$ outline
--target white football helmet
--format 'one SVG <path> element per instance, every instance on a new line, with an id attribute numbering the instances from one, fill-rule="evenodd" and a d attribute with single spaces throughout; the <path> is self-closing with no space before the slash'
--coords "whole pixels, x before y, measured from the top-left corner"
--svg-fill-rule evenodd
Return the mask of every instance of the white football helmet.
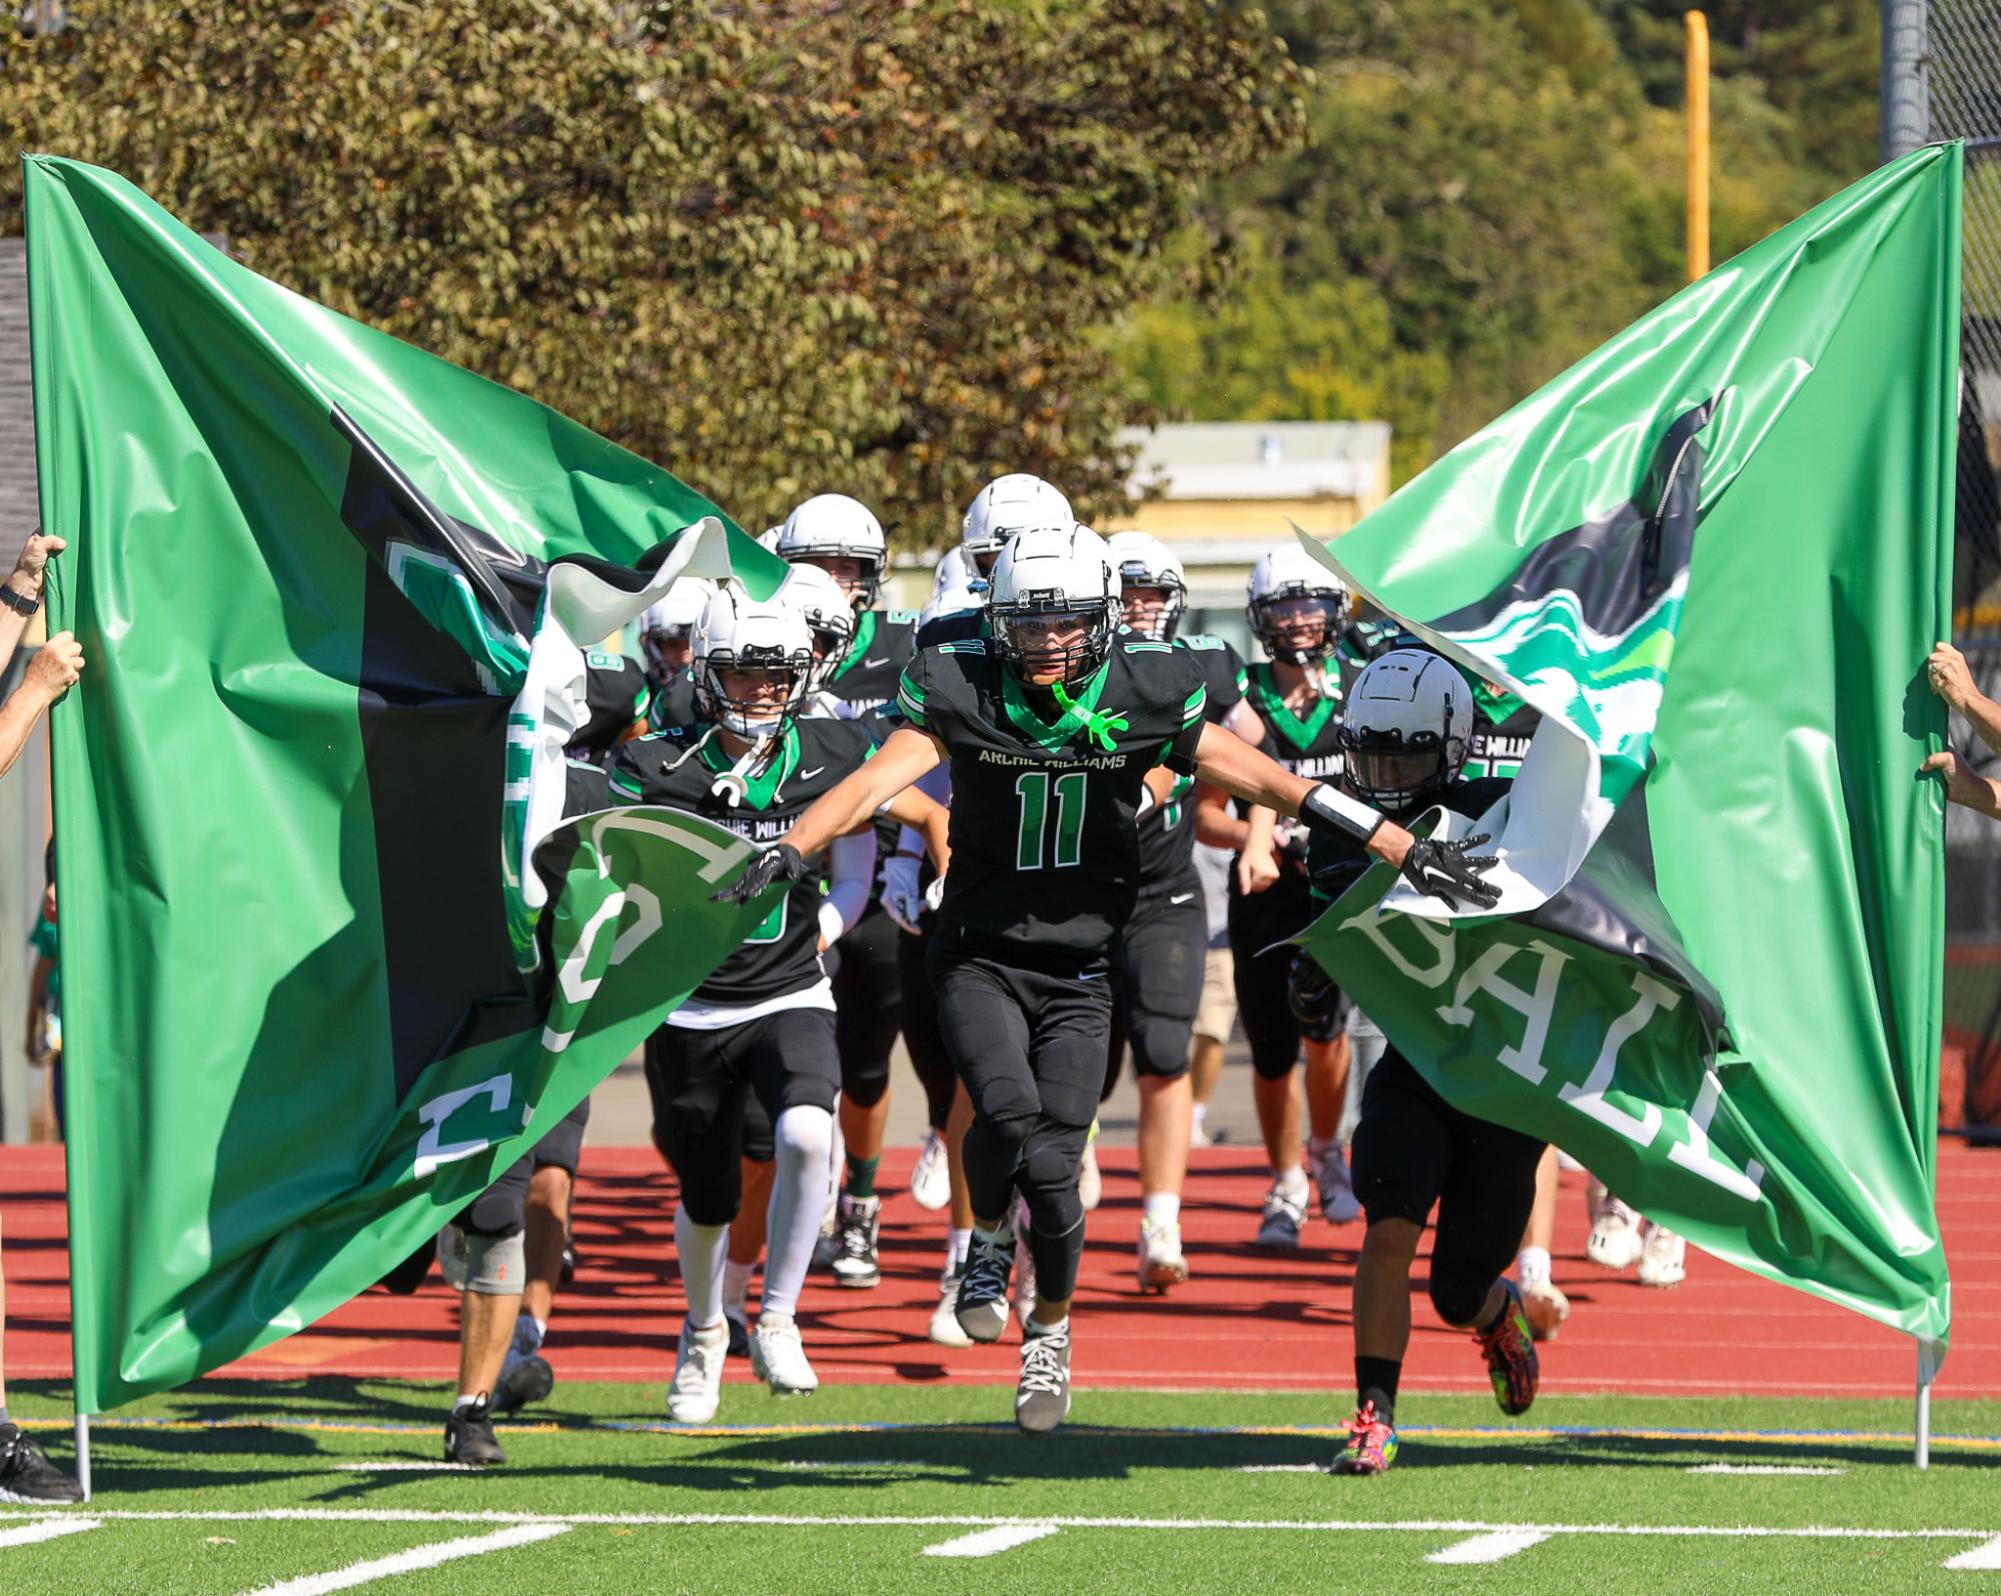
<path id="1" fill-rule="evenodd" d="M 974 606 L 984 603 L 988 585 L 988 579 L 973 567 L 961 546 L 955 545 L 945 550 L 940 557 L 934 571 L 933 606 L 946 593 L 972 593 Z"/>
<path id="2" fill-rule="evenodd" d="M 1165 604 L 1149 627 L 1133 627 L 1156 641 L 1172 640 L 1187 602 L 1187 582 L 1182 562 L 1161 539 L 1139 531 L 1126 531 L 1113 534 L 1107 541 L 1108 554 L 1122 590 L 1157 588 L 1166 594 Z M 1135 625 L 1128 614 L 1127 625 Z"/>
<path id="3" fill-rule="evenodd" d="M 1348 782 L 1362 799 L 1390 813 L 1403 813 L 1434 796 L 1459 773 L 1466 757 L 1473 728 L 1473 692 L 1453 663 L 1426 649 L 1398 648 L 1381 655 L 1366 666 L 1348 690 L 1339 738 L 1344 754 Z"/>
<path id="4" fill-rule="evenodd" d="M 1104 540 L 1090 528 L 1071 522 L 1061 527 L 1034 527 L 1019 532 L 1005 545 L 993 568 L 988 602 L 995 654 L 1030 680 L 1056 666 L 1065 684 L 1090 677 L 1106 659 L 1119 626 L 1121 607 Z M 1078 642 L 1058 645 L 1049 636 L 1050 628 L 1068 621 L 1082 622 L 1083 632 Z"/>
<path id="5" fill-rule="evenodd" d="M 1271 659 L 1302 666 L 1326 658 L 1334 648 L 1353 602 L 1344 584 L 1293 540 L 1275 545 L 1255 563 L 1247 587 L 1247 619 L 1251 631 Z M 1305 601 L 1324 610 L 1317 633 L 1311 624 L 1300 625 L 1300 616 L 1312 616 L 1312 608 L 1299 608 L 1294 601 Z"/>
<path id="6" fill-rule="evenodd" d="M 842 585 L 823 567 L 803 562 L 793 565 L 777 597 L 797 610 L 807 622 L 817 660 L 811 690 L 816 692 L 824 689 L 848 652 L 856 631 L 855 612 Z"/>
<path id="7" fill-rule="evenodd" d="M 756 536 L 755 541 L 768 552 L 776 553 L 784 528 L 780 525 L 767 528 Z"/>
<path id="8" fill-rule="evenodd" d="M 675 581 L 664 596 L 641 614 L 640 642 L 655 681 L 661 683 L 679 672 L 687 663 L 693 633 L 702 613 L 718 587 L 709 579 L 684 576 Z"/>
<path id="9" fill-rule="evenodd" d="M 724 587 L 708 603 L 695 629 L 691 666 L 697 712 L 740 736 L 759 741 L 781 734 L 788 722 L 797 716 L 810 691 L 815 669 L 812 635 L 800 609 L 779 599 L 755 601 L 734 587 Z M 733 693 L 721 680 L 726 673 L 753 672 L 779 677 L 781 694 L 754 695 L 739 684 Z"/>
<path id="10" fill-rule="evenodd" d="M 1010 538 L 1029 527 L 1067 527 L 1075 523 L 1068 498 L 1047 482 L 1027 473 L 1013 473 L 998 478 L 977 493 L 963 518 L 961 548 L 976 573 L 991 576 L 992 562 Z"/>
<path id="11" fill-rule="evenodd" d="M 876 515 L 859 501 L 840 493 L 815 495 L 794 508 L 783 525 L 776 552 L 793 562 L 841 558 L 855 560 L 862 568 L 862 576 L 848 591 L 856 611 L 874 607 L 887 561 L 886 537 Z"/>

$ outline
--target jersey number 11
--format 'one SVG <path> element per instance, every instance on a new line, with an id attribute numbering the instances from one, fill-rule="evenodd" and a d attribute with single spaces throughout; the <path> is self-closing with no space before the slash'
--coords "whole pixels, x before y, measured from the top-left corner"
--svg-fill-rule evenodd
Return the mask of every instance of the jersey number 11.
<path id="1" fill-rule="evenodd" d="M 1021 775 L 1014 786 L 1021 803 L 1017 849 L 1017 869 L 1024 871 L 1043 869 L 1044 837 L 1047 826 L 1051 780 L 1047 772 L 1034 772 Z M 1081 858 L 1081 840 L 1088 776 L 1084 771 L 1072 771 L 1054 779 L 1056 819 L 1053 868 L 1077 867 Z"/>

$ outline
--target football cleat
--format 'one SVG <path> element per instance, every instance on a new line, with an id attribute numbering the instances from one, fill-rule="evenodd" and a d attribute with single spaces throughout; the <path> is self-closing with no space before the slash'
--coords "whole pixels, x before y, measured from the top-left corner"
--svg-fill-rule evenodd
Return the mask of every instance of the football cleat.
<path id="1" fill-rule="evenodd" d="M 1255 1240 L 1257 1246 L 1278 1249 L 1298 1248 L 1307 1213 L 1307 1191 L 1303 1182 L 1294 1187 L 1281 1180 L 1275 1180 L 1264 1201 L 1260 1224 Z"/>
<path id="2" fill-rule="evenodd" d="M 1350 1421 L 1348 1444 L 1332 1465 L 1332 1472 L 1338 1475 L 1379 1475 L 1387 1471 L 1395 1461 L 1399 1447 L 1397 1432 L 1391 1423 L 1379 1417 L 1372 1400 L 1361 1405 Z"/>
<path id="3" fill-rule="evenodd" d="M 1336 1225 L 1349 1223 L 1360 1215 L 1361 1208 L 1353 1188 L 1349 1163 L 1344 1149 L 1337 1143 L 1314 1161 L 1313 1174 L 1321 1217 Z"/>
<path id="4" fill-rule="evenodd" d="M 488 1401 L 483 1397 L 478 1401 L 452 1412 L 445 1421 L 444 1458 L 446 1462 L 478 1467 L 506 1462 L 505 1454 L 495 1437 Z"/>
<path id="5" fill-rule="evenodd" d="M 728 1352 L 728 1331 L 725 1324 L 699 1330 L 685 1319 L 679 1339 L 677 1364 L 667 1395 L 668 1418 L 673 1424 L 704 1425 L 713 1421 L 718 1407 L 723 1371 Z"/>
<path id="6" fill-rule="evenodd" d="M 1102 1176 L 1095 1153 L 1095 1136 L 1096 1128 L 1094 1123 L 1091 1140 L 1087 1141 L 1080 1163 L 1078 1189 L 1081 1205 L 1087 1213 L 1096 1210 L 1102 1199 Z"/>
<path id="7" fill-rule="evenodd" d="M 880 1203 L 879 1197 L 853 1198 L 843 1194 L 838 1202 L 837 1249 L 830 1266 L 836 1283 L 842 1286 L 860 1289 L 874 1288 L 881 1281 L 878 1246 Z"/>
<path id="8" fill-rule="evenodd" d="M 1646 1228 L 1637 1275 L 1640 1285 L 1657 1288 L 1670 1288 L 1681 1284 L 1686 1276 L 1686 1242 L 1683 1237 L 1659 1225 L 1649 1224 Z"/>
<path id="9" fill-rule="evenodd" d="M 549 1363 L 537 1353 L 517 1354 L 511 1349 L 490 1401 L 491 1412 L 498 1414 L 510 1414 L 529 1404 L 545 1400 L 551 1393 L 554 1383 L 553 1371 Z"/>
<path id="10" fill-rule="evenodd" d="M 1024 1328 L 1016 1408 L 1017 1426 L 1026 1433 L 1046 1433 L 1054 1430 L 1070 1411 L 1070 1337 L 1067 1328 L 1045 1330 L 1028 1323 Z"/>
<path id="11" fill-rule="evenodd" d="M 1189 1273 L 1182 1249 L 1179 1223 L 1158 1224 L 1143 1215 L 1139 1235 L 1138 1277 L 1141 1290 L 1163 1293 L 1171 1287 L 1186 1282 Z"/>
<path id="12" fill-rule="evenodd" d="M 1594 1265 L 1613 1271 L 1623 1271 L 1638 1262 L 1644 1249 L 1641 1218 L 1632 1208 L 1608 1194 L 1599 1209 L 1586 1243 L 1586 1256 Z"/>
<path id="13" fill-rule="evenodd" d="M 959 1324 L 956 1313 L 960 1290 L 960 1280 L 956 1273 L 947 1277 L 941 1282 L 940 1299 L 930 1318 L 928 1332 L 929 1339 L 936 1344 L 954 1349 L 969 1347 L 974 1344 L 972 1339 Z"/>
<path id="14" fill-rule="evenodd" d="M 1539 1360 L 1524 1311 L 1521 1295 L 1514 1282 L 1504 1279 L 1500 1282 L 1508 1296 L 1501 1315 L 1489 1329 L 1472 1333 L 1485 1359 L 1498 1406 L 1508 1416 L 1519 1416 L 1531 1408 L 1539 1385 Z"/>
<path id="15" fill-rule="evenodd" d="M 741 1309 L 734 1311 L 727 1308 L 723 1311 L 728 1340 L 727 1348 L 729 1356 L 747 1358 L 750 1354 L 750 1335 L 747 1317 Z"/>
<path id="16" fill-rule="evenodd" d="M 806 1356 L 800 1334 L 793 1319 L 774 1317 L 768 1312 L 761 1315 L 750 1336 L 752 1368 L 755 1374 L 766 1382 L 774 1395 L 785 1396 L 811 1393 L 818 1388 L 819 1381 Z"/>
<path id="17" fill-rule="evenodd" d="M 971 1341 L 985 1344 L 997 1341 L 1005 1329 L 1009 1318 L 1009 1287 L 1016 1256 L 1016 1240 L 1010 1229 L 1003 1227 L 993 1235 L 974 1228 L 970 1248 L 958 1284 L 954 1313 L 957 1323 Z"/>
<path id="18" fill-rule="evenodd" d="M 938 1130 L 928 1130 L 911 1176 L 909 1188 L 912 1199 L 921 1208 L 928 1211 L 941 1211 L 949 1205 L 951 1192 L 948 1154 L 944 1136 Z"/>
<path id="19" fill-rule="evenodd" d="M 0 1501 L 31 1504 L 82 1502 L 83 1494 L 80 1485 L 54 1465 L 37 1445 L 13 1422 L 0 1423 Z"/>

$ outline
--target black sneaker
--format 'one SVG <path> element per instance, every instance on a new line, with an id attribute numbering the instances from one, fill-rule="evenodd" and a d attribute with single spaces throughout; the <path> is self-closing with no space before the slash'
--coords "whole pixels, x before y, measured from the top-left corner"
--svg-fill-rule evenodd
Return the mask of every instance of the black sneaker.
<path id="1" fill-rule="evenodd" d="M 78 1483 L 55 1466 L 34 1442 L 13 1423 L 0 1424 L 0 1500 L 19 1503 L 77 1503 L 83 1500 L 82 1489 Z"/>
<path id="2" fill-rule="evenodd" d="M 853 1198 L 843 1195 L 839 1201 L 836 1236 L 837 1248 L 831 1266 L 837 1285 L 854 1288 L 873 1288 L 879 1284 L 878 1236 L 880 1201 L 877 1197 Z"/>
<path id="3" fill-rule="evenodd" d="M 529 1354 L 516 1358 L 510 1358 L 503 1370 L 489 1404 L 491 1412 L 497 1414 L 510 1414 L 529 1404 L 543 1401 L 551 1394 L 554 1382 L 553 1371 L 548 1361 L 538 1354 Z"/>
<path id="4" fill-rule="evenodd" d="M 482 1400 L 456 1410 L 448 1417 L 445 1428 L 444 1461 L 480 1467 L 505 1462 L 505 1455 L 495 1436 L 488 1401 Z"/>
<path id="5" fill-rule="evenodd" d="M 976 1228 L 973 1232 L 969 1252 L 963 1268 L 955 1313 L 959 1326 L 974 1342 L 990 1344 L 1000 1339 L 1009 1318 L 1009 1285 L 1015 1258 L 1015 1240 L 1012 1231 L 1004 1226 L 998 1234 L 991 1236 Z"/>
<path id="6" fill-rule="evenodd" d="M 728 1356 L 748 1359 L 751 1354 L 751 1344 L 747 1318 L 725 1308 L 724 1319 L 728 1334 Z"/>
<path id="7" fill-rule="evenodd" d="M 1054 1430 L 1070 1412 L 1070 1337 L 1067 1329 L 1043 1330 L 1030 1323 L 1025 1325 L 1016 1408 L 1017 1425 L 1026 1433 L 1046 1433 Z"/>

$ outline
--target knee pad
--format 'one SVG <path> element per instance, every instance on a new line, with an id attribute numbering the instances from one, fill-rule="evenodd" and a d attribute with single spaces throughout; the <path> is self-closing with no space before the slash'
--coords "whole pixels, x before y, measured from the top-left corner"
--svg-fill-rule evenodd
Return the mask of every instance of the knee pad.
<path id="1" fill-rule="evenodd" d="M 1129 1043 L 1136 1074 L 1162 1079 L 1175 1079 L 1187 1073 L 1190 1065 L 1189 1042 L 1191 1031 L 1189 1022 L 1161 1016 L 1137 1013 L 1132 1016 Z"/>
<path id="2" fill-rule="evenodd" d="M 1079 1167 L 1087 1135 L 1086 1130 L 1041 1127 L 1031 1139 L 1022 1160 L 1017 1184 L 1028 1206 L 1036 1231 L 1063 1236 L 1082 1222 L 1084 1212 L 1078 1190 Z"/>
<path id="3" fill-rule="evenodd" d="M 827 1165 L 832 1160 L 834 1115 L 823 1109 L 808 1105 L 796 1105 L 784 1110 L 775 1122 L 773 1136 L 776 1154 L 793 1163 Z"/>
<path id="4" fill-rule="evenodd" d="M 528 1182 L 508 1179 L 491 1186 L 465 1210 L 458 1222 L 469 1235 L 495 1238 L 520 1233 L 525 1222 L 526 1197 Z"/>
<path id="5" fill-rule="evenodd" d="M 490 1295 L 519 1295 L 525 1282 L 525 1234 L 518 1229 L 507 1235 L 496 1236 L 473 1232 L 466 1233 L 467 1261 L 465 1291 Z"/>
<path id="6" fill-rule="evenodd" d="M 1486 1302 L 1495 1277 L 1460 1269 L 1441 1272 L 1434 1258 L 1428 1294 L 1439 1315 L 1449 1324 L 1456 1326 L 1470 1325 L 1477 1319 Z"/>
<path id="7" fill-rule="evenodd" d="M 887 1093 L 889 1088 L 888 1060 L 884 1058 L 881 1070 L 874 1068 L 874 1059 L 869 1060 L 869 1067 L 843 1068 L 841 1090 L 843 1096 L 860 1108 L 867 1109 L 875 1107 Z"/>

